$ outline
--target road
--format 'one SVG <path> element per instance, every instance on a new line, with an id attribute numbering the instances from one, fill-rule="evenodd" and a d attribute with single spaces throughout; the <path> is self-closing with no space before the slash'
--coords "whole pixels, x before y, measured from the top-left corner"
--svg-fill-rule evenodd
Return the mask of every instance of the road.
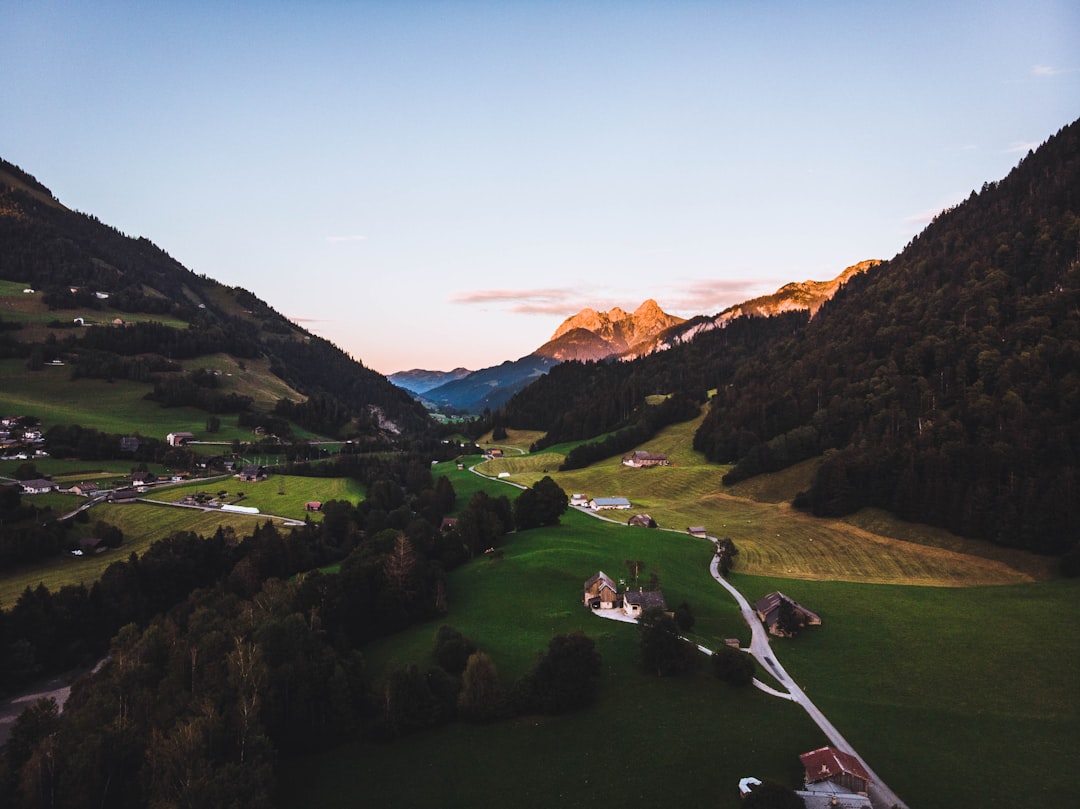
<path id="1" fill-rule="evenodd" d="M 751 643 L 748 651 L 766 671 L 770 672 L 788 692 L 787 698 L 801 705 L 826 736 L 834 747 L 857 758 L 870 776 L 873 782 L 869 790 L 871 801 L 876 808 L 887 809 L 897 806 L 906 808 L 906 804 L 889 788 L 789 675 L 772 650 L 768 634 L 763 623 L 757 616 L 747 600 L 738 589 L 720 574 L 718 567 L 718 558 L 714 556 L 710 565 L 710 573 L 735 599 L 743 616 L 751 630 Z"/>
<path id="2" fill-rule="evenodd" d="M 789 675 L 772 650 L 769 637 L 764 625 L 758 618 L 748 601 L 739 590 L 720 574 L 718 567 L 718 558 L 714 555 L 710 564 L 710 575 L 723 586 L 736 601 L 744 618 L 751 631 L 751 642 L 748 651 L 765 670 L 769 671 L 786 692 L 781 692 L 756 679 L 753 683 L 760 689 L 778 697 L 798 703 L 825 734 L 832 746 L 857 758 L 873 781 L 868 792 L 872 803 L 878 809 L 907 808 L 906 804 L 881 779 Z M 587 509 L 578 509 L 592 516 L 606 521 L 626 525 L 622 522 L 610 519 Z M 525 488 L 519 484 L 502 480 L 510 485 Z M 658 529 L 681 533 L 674 529 Z M 469 469 L 479 475 L 474 466 Z M 709 537 L 710 541 L 716 543 L 716 538 Z M 707 649 L 700 647 L 704 652 L 712 653 Z"/>

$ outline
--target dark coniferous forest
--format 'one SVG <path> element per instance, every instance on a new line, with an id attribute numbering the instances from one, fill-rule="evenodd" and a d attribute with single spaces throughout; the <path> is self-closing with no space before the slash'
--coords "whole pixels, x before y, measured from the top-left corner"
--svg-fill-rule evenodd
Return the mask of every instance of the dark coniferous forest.
<path id="1" fill-rule="evenodd" d="M 1063 553 L 1077 544 L 1080 520 L 1080 122 L 1063 129 L 1000 181 L 986 184 L 963 203 L 940 215 L 894 259 L 854 278 L 811 319 L 800 314 L 741 319 L 682 346 L 628 363 L 567 363 L 508 402 L 504 422 L 515 427 L 552 430 L 554 440 L 580 439 L 630 424 L 647 394 L 681 392 L 698 399 L 717 389 L 694 445 L 712 461 L 734 464 L 726 482 L 733 482 L 822 455 L 812 487 L 798 502 L 819 515 L 842 515 L 870 505 L 965 535 L 1046 553 Z"/>

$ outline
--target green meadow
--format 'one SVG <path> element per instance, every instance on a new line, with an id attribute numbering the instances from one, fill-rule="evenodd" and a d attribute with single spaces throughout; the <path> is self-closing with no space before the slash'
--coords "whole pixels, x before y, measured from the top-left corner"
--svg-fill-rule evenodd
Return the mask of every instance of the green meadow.
<path id="1" fill-rule="evenodd" d="M 189 531 L 205 536 L 214 534 L 219 526 L 242 536 L 249 534 L 255 526 L 272 518 L 322 520 L 321 513 L 304 511 L 308 501 L 346 500 L 355 504 L 364 498 L 364 490 L 361 484 L 345 478 L 312 478 L 283 475 L 275 475 L 259 483 L 242 483 L 230 476 L 200 482 L 152 489 L 144 497 L 168 503 L 179 502 L 187 493 L 228 491 L 226 502 L 259 508 L 260 514 L 252 515 L 160 505 L 151 503 L 99 504 L 88 510 L 88 523 L 73 525 L 73 537 L 91 536 L 96 521 L 103 520 L 120 528 L 125 536 L 120 548 L 90 557 L 72 557 L 65 554 L 8 571 L 0 580 L 0 607 L 12 605 L 25 588 L 45 584 L 52 592 L 67 584 L 91 586 L 112 562 L 126 558 L 132 553 L 140 554 L 156 540 L 178 531 Z M 57 513 L 64 513 L 85 501 L 71 494 L 34 495 L 31 502 L 40 507 L 49 506 Z M 236 497 L 242 491 L 245 498 Z"/>
<path id="2" fill-rule="evenodd" d="M 353 806 L 360 795 L 376 806 L 582 806 L 603 799 L 620 806 L 646 804 L 737 807 L 737 779 L 750 775 L 799 784 L 798 754 L 827 742 L 800 708 L 752 689 L 736 690 L 714 681 L 705 668 L 698 675 L 661 680 L 640 674 L 634 666 L 636 627 L 599 618 L 580 606 L 581 583 L 599 568 L 616 578 L 627 578 L 626 558 L 645 561 L 643 579 L 655 570 L 670 606 L 687 600 L 697 620 L 693 639 L 713 648 L 726 636 L 746 642 L 750 633 L 729 596 L 707 574 L 712 546 L 685 534 L 626 528 L 571 511 L 559 527 L 511 535 L 503 553 L 479 557 L 450 575 L 448 616 L 372 645 L 364 653 L 375 678 L 408 661 L 428 665 L 433 636 L 440 623 L 453 624 L 491 655 L 507 685 L 526 671 L 552 635 L 580 629 L 593 637 L 605 662 L 601 698 L 592 708 L 568 717 L 529 717 L 482 727 L 457 724 L 385 744 L 357 744 L 283 765 L 279 805 Z M 766 577 L 735 572 L 732 580 L 751 600 L 779 587 L 822 615 L 824 624 L 793 640 L 774 641 L 774 650 L 790 672 L 886 782 L 913 807 L 1013 807 L 1017 773 L 1039 773 L 1038 783 L 1026 783 L 1030 805 L 1071 807 L 1076 786 L 1075 763 L 1080 750 L 1080 699 L 1070 682 L 1080 660 L 1080 635 L 1051 630 L 1066 615 L 1075 615 L 1080 584 L 1060 581 L 973 587 L 922 587 Z M 466 473 L 451 471 L 455 488 Z"/>

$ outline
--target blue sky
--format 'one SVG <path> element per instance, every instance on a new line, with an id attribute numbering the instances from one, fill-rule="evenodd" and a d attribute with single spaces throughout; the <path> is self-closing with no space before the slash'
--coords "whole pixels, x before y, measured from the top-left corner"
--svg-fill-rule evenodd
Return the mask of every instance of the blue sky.
<path id="1" fill-rule="evenodd" d="M 650 296 L 675 315 L 711 313 L 791 281 L 831 278 L 860 259 L 892 257 L 939 211 L 1008 172 L 1025 153 L 1080 115 L 1080 4 L 1073 2 L 469 2 L 44 2 L 6 3 L 0 35 L 0 155 L 35 175 L 64 202 L 130 234 L 149 238 L 194 271 L 249 290 L 378 371 L 485 367 L 525 355 L 546 341 L 564 318 L 585 307 L 633 309 Z"/>

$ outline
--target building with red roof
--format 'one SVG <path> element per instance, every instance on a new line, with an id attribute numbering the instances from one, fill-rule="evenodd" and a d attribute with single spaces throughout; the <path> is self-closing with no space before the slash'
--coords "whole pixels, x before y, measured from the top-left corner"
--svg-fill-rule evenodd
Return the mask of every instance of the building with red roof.
<path id="1" fill-rule="evenodd" d="M 800 755 L 800 759 L 804 767 L 806 786 L 824 781 L 828 781 L 856 793 L 866 793 L 873 780 L 858 757 L 830 746 L 826 746 Z"/>

